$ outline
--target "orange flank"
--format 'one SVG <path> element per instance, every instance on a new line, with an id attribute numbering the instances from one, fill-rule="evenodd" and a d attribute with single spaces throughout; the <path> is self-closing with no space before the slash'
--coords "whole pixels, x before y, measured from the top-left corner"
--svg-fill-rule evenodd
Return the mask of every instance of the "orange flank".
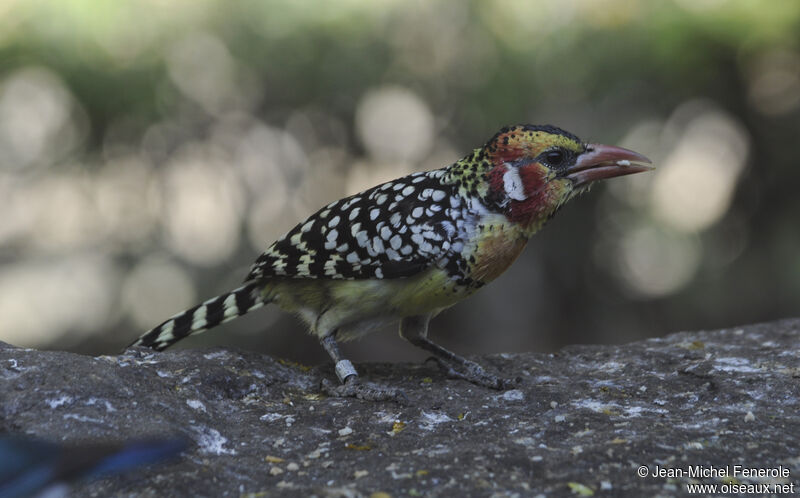
<path id="1" fill-rule="evenodd" d="M 518 257 L 527 243 L 527 239 L 521 236 L 519 230 L 507 227 L 501 224 L 487 226 L 478 244 L 474 255 L 475 261 L 472 267 L 473 276 L 477 280 L 487 283 L 493 280 L 503 273 Z"/>

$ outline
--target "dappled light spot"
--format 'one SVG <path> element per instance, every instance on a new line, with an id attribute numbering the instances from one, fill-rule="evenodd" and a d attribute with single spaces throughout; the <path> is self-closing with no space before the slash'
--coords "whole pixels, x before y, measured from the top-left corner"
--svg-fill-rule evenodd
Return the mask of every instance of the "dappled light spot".
<path id="1" fill-rule="evenodd" d="M 422 158 L 430 149 L 435 138 L 434 121 L 431 111 L 418 95 L 405 88 L 393 86 L 388 86 L 369 91 L 358 105 L 356 113 L 356 127 L 358 135 L 368 152 L 378 161 L 398 160 L 403 161 L 416 161 Z"/>
<path id="2" fill-rule="evenodd" d="M 106 256 L 88 253 L 74 256 L 62 255 L 58 260 L 27 262 L 0 268 L 0 335 L 0 340 L 23 347 L 36 347 L 45 346 L 57 339 L 63 343 L 77 343 L 103 327 L 111 317 L 117 294 L 115 290 L 118 284 L 118 272 Z"/>
<path id="3" fill-rule="evenodd" d="M 45 252 L 61 253 L 65 251 L 94 246 L 102 240 L 105 235 L 97 208 L 94 202 L 94 186 L 92 178 L 77 171 L 69 173 L 51 175 L 39 182 L 31 183 L 24 188 L 24 194 L 15 196 L 12 202 L 18 203 L 19 209 L 30 213 L 30 223 L 25 235 L 26 242 L 32 247 Z"/>
<path id="4" fill-rule="evenodd" d="M 219 114 L 227 110 L 251 108 L 257 99 L 257 94 L 245 90 L 255 90 L 241 84 L 241 70 L 223 42 L 216 36 L 207 32 L 198 32 L 186 36 L 169 47 L 165 54 L 169 76 L 181 92 L 211 114 Z"/>
<path id="5" fill-rule="evenodd" d="M 800 52 L 784 50 L 777 50 L 765 54 L 755 59 L 747 73 L 749 88 L 749 99 L 751 103 L 759 112 L 769 115 L 782 115 L 798 109 L 800 105 Z"/>
<path id="6" fill-rule="evenodd" d="M 654 173 L 652 189 L 651 206 L 656 217 L 674 229 L 689 232 L 705 230 L 724 216 L 730 205 L 736 185 L 744 169 L 749 148 L 749 136 L 741 124 L 730 115 L 718 109 L 694 101 L 683 105 L 695 107 L 696 113 L 685 123 L 676 123 L 682 129 L 680 137 L 670 153 Z"/>
<path id="7" fill-rule="evenodd" d="M 49 70 L 41 67 L 27 67 L 15 71 L 0 84 L 0 167 L 13 170 L 33 165 L 43 165 L 62 156 L 80 144 L 85 135 L 85 116 L 79 105 L 65 88 L 59 77 Z"/>
<path id="8" fill-rule="evenodd" d="M 620 241 L 617 256 L 617 264 L 626 287 L 635 295 L 648 298 L 659 297 L 671 294 L 685 287 L 695 275 L 700 262 L 701 248 L 698 242 L 692 236 L 673 231 L 659 229 L 652 226 L 635 226 L 628 229 Z"/>
<path id="9" fill-rule="evenodd" d="M 608 184 L 607 196 L 602 204 L 600 223 L 606 228 L 596 244 L 595 253 L 598 263 L 616 276 L 633 295 L 643 298 L 658 298 L 679 292 L 691 283 L 698 271 L 705 252 L 719 266 L 731 264 L 742 252 L 747 243 L 747 231 L 713 233 L 708 236 L 708 245 L 701 244 L 698 234 L 708 231 L 722 220 L 729 211 L 737 184 L 745 168 L 749 147 L 750 136 L 737 120 L 708 101 L 692 100 L 678 106 L 667 121 L 645 120 L 633 127 L 621 144 L 630 146 L 635 142 L 653 161 L 656 169 L 649 175 L 634 175 Z M 723 249 L 720 240 L 729 240 Z"/>
<path id="10" fill-rule="evenodd" d="M 307 174 L 310 167 L 306 151 L 292 135 L 283 130 L 266 124 L 252 116 L 239 113 L 225 116 L 214 129 L 210 142 L 224 152 L 231 168 L 242 178 L 244 184 L 254 198 L 258 198 L 267 195 L 270 190 L 285 190 L 297 185 L 300 179 Z"/>
<path id="11" fill-rule="evenodd" d="M 297 221 L 292 215 L 292 211 L 286 208 L 288 199 L 284 191 L 280 190 L 270 191 L 263 197 L 255 200 L 248 210 L 247 219 L 247 234 L 251 246 L 256 252 L 261 252 L 274 240 L 293 227 Z"/>
<path id="12" fill-rule="evenodd" d="M 143 331 L 155 326 L 162 320 L 194 304 L 196 297 L 194 285 L 188 273 L 177 264 L 163 257 L 153 256 L 140 261 L 126 276 L 123 282 L 121 295 L 122 307 L 127 316 L 133 321 L 137 328 Z"/>
<path id="13" fill-rule="evenodd" d="M 239 244 L 244 192 L 233 166 L 214 157 L 214 150 L 196 143 L 180 150 L 170 163 L 164 179 L 164 215 L 163 219 L 167 244 L 177 254 L 194 264 L 209 265 L 217 264 L 229 257 Z"/>
<path id="14" fill-rule="evenodd" d="M 97 175 L 95 185 L 95 194 L 96 213 L 100 218 L 104 230 L 109 236 L 107 242 L 113 242 L 122 246 L 129 244 L 145 245 L 158 225 L 162 202 L 157 189 L 157 179 L 151 165 L 138 156 L 127 156 L 110 161 Z"/>

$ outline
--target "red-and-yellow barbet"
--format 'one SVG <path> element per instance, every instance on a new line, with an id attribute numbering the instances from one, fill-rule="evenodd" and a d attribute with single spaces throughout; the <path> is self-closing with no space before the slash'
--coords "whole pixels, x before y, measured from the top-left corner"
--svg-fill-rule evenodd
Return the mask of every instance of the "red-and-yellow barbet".
<path id="1" fill-rule="evenodd" d="M 481 366 L 442 347 L 427 337 L 429 320 L 443 310 L 464 299 L 505 272 L 523 250 L 528 241 L 563 205 L 598 180 L 647 171 L 649 160 L 641 154 L 619 147 L 585 143 L 573 134 L 552 126 L 519 125 L 503 128 L 484 145 L 446 168 L 411 174 L 328 204 L 269 246 L 253 265 L 243 286 L 177 314 L 141 336 L 133 345 L 161 350 L 190 335 L 206 330 L 270 303 L 301 317 L 331 357 L 341 384 L 322 383 L 327 394 L 375 400 L 403 398 L 399 390 L 360 381 L 353 364 L 340 354 L 336 342 L 356 339 L 384 325 L 399 321 L 400 336 L 432 354 L 449 376 L 496 389 L 506 389 L 515 383 L 485 371 Z"/>

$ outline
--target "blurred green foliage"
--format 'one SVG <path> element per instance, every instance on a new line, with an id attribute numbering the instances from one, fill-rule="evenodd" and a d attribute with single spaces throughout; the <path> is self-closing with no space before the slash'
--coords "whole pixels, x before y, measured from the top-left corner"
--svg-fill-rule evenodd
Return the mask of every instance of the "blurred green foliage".
<path id="1" fill-rule="evenodd" d="M 619 143 L 650 156 L 659 168 L 655 174 L 603 186 L 569 206 L 535 239 L 512 271 L 472 299 L 435 319 L 433 333 L 461 352 L 548 350 L 573 342 L 620 342 L 681 329 L 728 326 L 798 314 L 800 298 L 800 235 L 796 143 L 800 119 L 800 3 L 735 0 L 625 1 L 621 0 L 473 1 L 357 1 L 67 0 L 60 2 L 11 0 L 0 6 L 0 191 L 6 211 L 0 231 L 0 341 L 44 347 L 62 347 L 93 353 L 112 351 L 170 314 L 235 285 L 263 247 L 321 204 L 409 171 L 442 167 L 481 144 L 503 125 L 522 122 L 556 124 L 592 141 Z M 311 362 L 324 358 L 295 323 L 272 309 L 186 343 L 240 345 Z M 417 358 L 395 338 L 383 335 L 349 347 L 358 358 Z"/>

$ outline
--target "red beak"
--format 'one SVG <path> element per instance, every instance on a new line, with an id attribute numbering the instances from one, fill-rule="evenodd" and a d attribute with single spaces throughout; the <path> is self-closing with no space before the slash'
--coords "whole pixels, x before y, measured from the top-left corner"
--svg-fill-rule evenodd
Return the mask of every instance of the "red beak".
<path id="1" fill-rule="evenodd" d="M 647 171 L 654 168 L 641 163 L 652 163 L 648 158 L 634 151 L 619 147 L 600 144 L 588 144 L 585 152 L 579 155 L 575 164 L 566 170 L 566 177 L 572 180 L 577 187 L 599 180 Z"/>

